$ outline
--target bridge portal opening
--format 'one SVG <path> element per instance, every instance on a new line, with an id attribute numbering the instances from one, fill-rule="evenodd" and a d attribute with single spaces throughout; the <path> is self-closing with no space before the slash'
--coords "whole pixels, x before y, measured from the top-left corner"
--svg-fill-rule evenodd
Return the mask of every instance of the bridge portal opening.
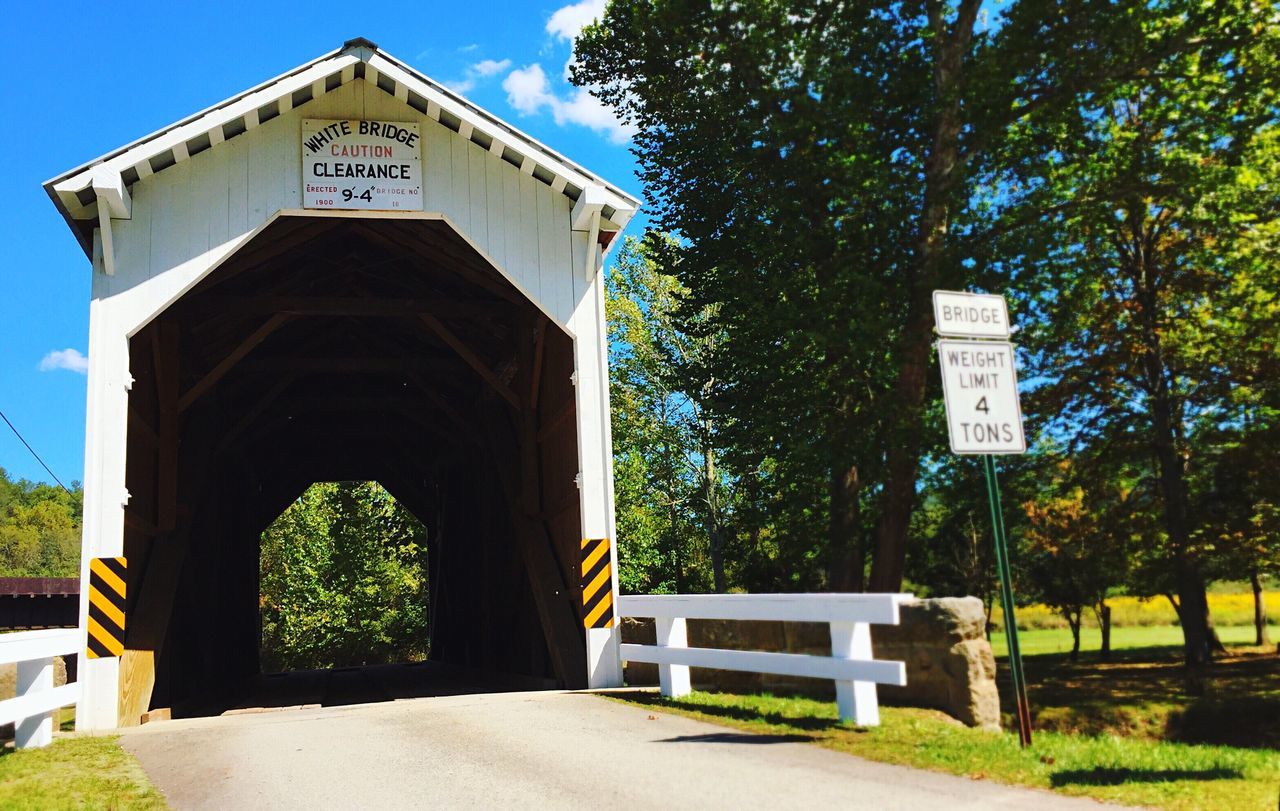
<path id="1" fill-rule="evenodd" d="M 299 214 L 279 217 L 130 338 L 124 551 L 128 564 L 128 635 L 121 663 L 121 722 L 152 709 L 170 708 L 175 716 L 203 714 L 227 707 L 240 685 L 261 677 L 260 618 L 264 579 L 289 574 L 266 573 L 259 549 L 263 533 L 316 482 L 379 482 L 425 531 L 428 635 L 422 655 L 456 673 L 517 675 L 546 686 L 583 686 L 587 670 L 578 587 L 581 541 L 573 341 L 444 219 L 342 218 Z M 319 601 L 334 608 L 342 594 Z"/>
<path id="2" fill-rule="evenodd" d="M 264 674 L 417 662 L 427 659 L 430 643 L 429 539 L 426 526 L 378 482 L 313 482 L 261 534 L 259 559 L 260 617 L 259 662 Z"/>

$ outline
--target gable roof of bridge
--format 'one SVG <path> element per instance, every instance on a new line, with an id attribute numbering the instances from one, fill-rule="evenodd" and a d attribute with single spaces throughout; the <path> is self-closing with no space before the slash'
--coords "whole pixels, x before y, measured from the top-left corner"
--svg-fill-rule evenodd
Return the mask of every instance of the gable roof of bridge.
<path id="1" fill-rule="evenodd" d="M 639 207 L 639 200 L 388 54 L 366 39 L 356 38 L 336 50 L 47 181 L 43 186 L 88 255 L 92 253 L 92 232 L 97 223 L 99 194 L 104 188 L 117 190 L 106 198 L 114 216 L 127 216 L 124 190 L 140 180 L 168 168 L 222 142 L 238 136 L 275 117 L 358 78 L 363 79 L 472 142 L 489 151 L 577 203 L 590 188 L 593 202 L 601 203 L 601 231 L 620 232 Z"/>

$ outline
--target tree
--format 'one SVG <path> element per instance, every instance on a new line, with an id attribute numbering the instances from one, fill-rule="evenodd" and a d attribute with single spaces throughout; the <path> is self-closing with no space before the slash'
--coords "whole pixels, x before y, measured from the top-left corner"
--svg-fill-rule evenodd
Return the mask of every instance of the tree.
<path id="1" fill-rule="evenodd" d="M 608 276 L 606 309 L 610 326 L 611 394 L 620 544 L 620 578 L 625 588 L 685 591 L 704 582 L 691 564 L 703 548 L 698 539 L 705 538 L 710 562 L 710 586 L 719 593 L 727 589 L 725 548 L 730 532 L 727 522 L 734 484 L 719 462 L 718 425 L 707 405 L 712 382 L 706 377 L 708 362 L 715 350 L 716 336 L 698 330 L 711 316 L 708 311 L 686 315 L 685 290 L 662 262 L 675 260 L 675 242 L 662 234 L 649 233 L 643 241 L 627 238 Z"/>
<path id="2" fill-rule="evenodd" d="M 426 530 L 376 482 L 313 483 L 262 535 L 260 574 L 262 624 L 262 662 L 265 670 L 305 669 L 375 664 L 425 657 L 428 651 Z"/>
<path id="3" fill-rule="evenodd" d="M 990 511 L 985 494 L 984 472 L 979 460 L 968 457 L 944 457 L 925 471 L 922 503 L 913 516 L 912 536 L 917 539 L 908 558 L 908 574 L 912 583 L 925 584 L 928 595 L 972 595 L 981 599 L 989 619 L 998 590 L 996 563 Z M 1008 476 L 1001 476 L 1005 497 L 1017 492 Z M 1009 526 L 1013 527 L 1018 516 L 1009 514 Z"/>
<path id="4" fill-rule="evenodd" d="M 1101 656 L 1106 659 L 1110 654 L 1110 610 L 1106 602 L 1109 591 L 1123 583 L 1128 564 L 1126 531 L 1114 519 L 1125 512 L 1124 493 L 1107 493 L 1105 484 L 1099 489 L 1104 491 L 1087 500 L 1085 489 L 1079 485 L 1064 487 L 1057 481 L 1055 487 L 1023 505 L 1027 521 L 1023 536 L 1023 560 L 1021 566 L 1043 602 L 1058 609 L 1067 621 L 1073 635 L 1072 660 L 1079 658 L 1082 613 L 1087 609 L 1094 612 L 1102 635 Z"/>
<path id="5" fill-rule="evenodd" d="M 1126 31 L 1134 53 L 1154 41 L 1172 43 L 1149 69 L 1105 88 L 1076 110 L 1027 121 L 1010 144 L 1024 155 L 1005 183 L 1020 198 L 1010 211 L 1028 206 L 1043 213 L 1039 226 L 1013 229 L 998 250 L 1002 266 L 1018 280 L 1031 328 L 1022 339 L 1033 357 L 1032 378 L 1040 378 L 1033 405 L 1054 431 L 1075 436 L 1076 447 L 1095 446 L 1105 454 L 1145 452 L 1159 502 L 1162 552 L 1149 558 L 1169 561 L 1170 588 L 1183 627 L 1188 664 L 1209 662 L 1216 641 L 1205 592 L 1214 551 L 1197 528 L 1188 486 L 1203 448 L 1201 426 L 1219 415 L 1235 383 L 1224 350 L 1241 324 L 1228 302 L 1239 296 L 1256 297 L 1275 281 L 1248 248 L 1273 232 L 1275 176 L 1262 179 L 1268 161 L 1257 159 L 1259 150 L 1270 142 L 1278 86 L 1276 21 L 1259 22 L 1250 3 L 1227 3 L 1192 9 L 1172 3 L 1149 4 Z"/>
<path id="6" fill-rule="evenodd" d="M 57 486 L 23 480 L 13 481 L 0 467 L 0 577 L 79 577 L 80 531 L 83 494 L 78 482 L 73 482 L 70 493 Z"/>
<path id="7" fill-rule="evenodd" d="M 576 42 L 574 76 L 637 128 L 636 151 L 660 227 L 679 236 L 682 260 L 674 271 L 698 307 L 711 307 L 724 347 L 713 367 L 713 408 L 721 418 L 725 442 L 741 469 L 769 470 L 773 478 L 760 483 L 774 502 L 791 501 L 788 515 L 824 514 L 828 588 L 862 589 L 871 548 L 870 587 L 890 592 L 900 588 L 921 460 L 937 431 L 925 421 L 931 377 L 931 290 L 941 287 L 989 286 L 1005 272 L 988 258 L 991 213 L 1012 197 L 1003 181 L 1022 156 L 1006 149 L 1005 135 L 1028 117 L 1054 116 L 1190 41 L 1181 28 L 1154 47 L 1125 38 L 1149 18 L 1179 17 L 1181 4 L 1151 4 L 1139 11 L 1111 3 L 1035 0 L 1012 3 L 997 25 L 983 25 L 979 0 L 878 3 L 805 0 L 783 4 L 759 0 L 723 5 L 617 0 Z M 1005 223 L 1036 221 L 1026 208 Z M 799 535 L 798 527 L 778 526 L 781 535 Z"/>

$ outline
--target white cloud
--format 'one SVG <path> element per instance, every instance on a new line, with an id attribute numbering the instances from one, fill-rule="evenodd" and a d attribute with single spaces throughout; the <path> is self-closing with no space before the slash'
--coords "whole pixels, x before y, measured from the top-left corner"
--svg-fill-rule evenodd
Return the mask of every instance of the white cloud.
<path id="1" fill-rule="evenodd" d="M 511 72 L 503 82 L 509 104 L 519 112 L 526 115 L 536 115 L 545 108 L 550 111 L 556 123 L 562 126 L 567 123 L 585 126 L 608 137 L 614 143 L 625 143 L 634 133 L 633 127 L 623 125 L 609 108 L 604 105 L 584 88 L 573 88 L 565 95 L 559 95 L 551 88 L 550 83 L 541 65 L 535 63 Z"/>
<path id="2" fill-rule="evenodd" d="M 560 8 L 553 13 L 546 24 L 546 31 L 561 40 L 572 41 L 583 28 L 603 15 L 607 0 L 581 0 L 579 2 Z"/>
<path id="3" fill-rule="evenodd" d="M 88 358 L 72 347 L 62 350 L 54 350 L 45 355 L 40 362 L 38 367 L 40 371 L 48 371 L 62 369 L 82 374 L 87 374 L 88 366 Z"/>
<path id="4" fill-rule="evenodd" d="M 508 69 L 512 64 L 510 59 L 496 60 L 486 59 L 471 66 L 469 71 L 480 77 L 489 77 Z"/>
<path id="5" fill-rule="evenodd" d="M 465 95 L 475 88 L 480 80 L 489 78 L 508 69 L 512 64 L 510 59 L 496 60 L 486 59 L 466 67 L 464 78 L 456 81 L 445 82 L 446 87 L 460 95 Z"/>

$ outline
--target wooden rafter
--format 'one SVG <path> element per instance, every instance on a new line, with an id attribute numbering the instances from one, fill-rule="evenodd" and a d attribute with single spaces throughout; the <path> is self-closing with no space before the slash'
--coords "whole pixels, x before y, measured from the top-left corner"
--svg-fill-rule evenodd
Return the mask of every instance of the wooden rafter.
<path id="1" fill-rule="evenodd" d="M 298 374 L 286 374 L 269 389 L 250 408 L 244 412 L 234 425 L 225 432 L 217 450 L 220 453 L 232 444 L 234 440 L 268 408 L 296 381 Z"/>
<path id="2" fill-rule="evenodd" d="M 157 488 L 157 528 L 164 533 L 174 531 L 177 521 L 179 460 L 179 407 L 180 334 L 178 324 L 164 318 L 153 328 L 155 379 L 158 407 Z"/>
<path id="3" fill-rule="evenodd" d="M 210 295 L 202 297 L 201 304 L 222 314 L 247 315 L 267 315 L 279 313 L 301 316 L 343 316 L 409 318 L 425 313 L 440 312 L 478 316 L 491 315 L 496 302 L 442 297 L 419 299 L 352 296 L 243 296 Z"/>
<path id="4" fill-rule="evenodd" d="M 438 337 L 452 349 L 483 379 L 514 408 L 520 409 L 521 405 L 519 398 L 489 367 L 486 362 L 432 314 L 426 313 L 419 315 L 419 319 Z"/>
<path id="5" fill-rule="evenodd" d="M 531 377 L 528 399 L 528 407 L 536 413 L 538 402 L 542 371 L 544 351 L 545 334 L 547 326 L 545 318 L 539 318 L 535 327 L 536 335 L 532 366 L 530 371 Z"/>
<path id="6" fill-rule="evenodd" d="M 475 425 L 458 411 L 432 386 L 418 374 L 412 373 L 407 377 L 454 425 L 458 429 L 464 433 L 471 442 L 478 442 L 475 436 Z"/>
<path id="7" fill-rule="evenodd" d="M 235 260 L 227 266 L 216 271 L 201 283 L 202 292 L 223 284 L 241 274 L 254 269 L 290 251 L 296 247 L 331 232 L 336 233 L 338 229 L 330 222 L 319 220 L 314 222 L 308 222 L 286 230 L 282 222 L 260 234 L 250 243 L 251 247 L 243 253 L 236 256 Z M 263 247 L 255 249 L 253 248 L 260 240 Z M 286 231 L 281 234 L 276 228 Z"/>
<path id="8" fill-rule="evenodd" d="M 283 356 L 244 361 L 242 369 L 247 372 L 286 372 L 352 374 L 406 374 L 410 372 L 424 372 L 435 373 L 452 371 L 459 368 L 458 361 L 451 357 L 437 358 L 404 356 L 362 357 L 346 356 L 324 357 L 295 357 Z"/>
<path id="9" fill-rule="evenodd" d="M 195 402 L 215 385 L 237 364 L 273 332 L 289 320 L 291 316 L 283 314 L 273 316 L 246 338 L 229 354 L 185 393 L 178 401 L 178 413 L 184 412 Z"/>

